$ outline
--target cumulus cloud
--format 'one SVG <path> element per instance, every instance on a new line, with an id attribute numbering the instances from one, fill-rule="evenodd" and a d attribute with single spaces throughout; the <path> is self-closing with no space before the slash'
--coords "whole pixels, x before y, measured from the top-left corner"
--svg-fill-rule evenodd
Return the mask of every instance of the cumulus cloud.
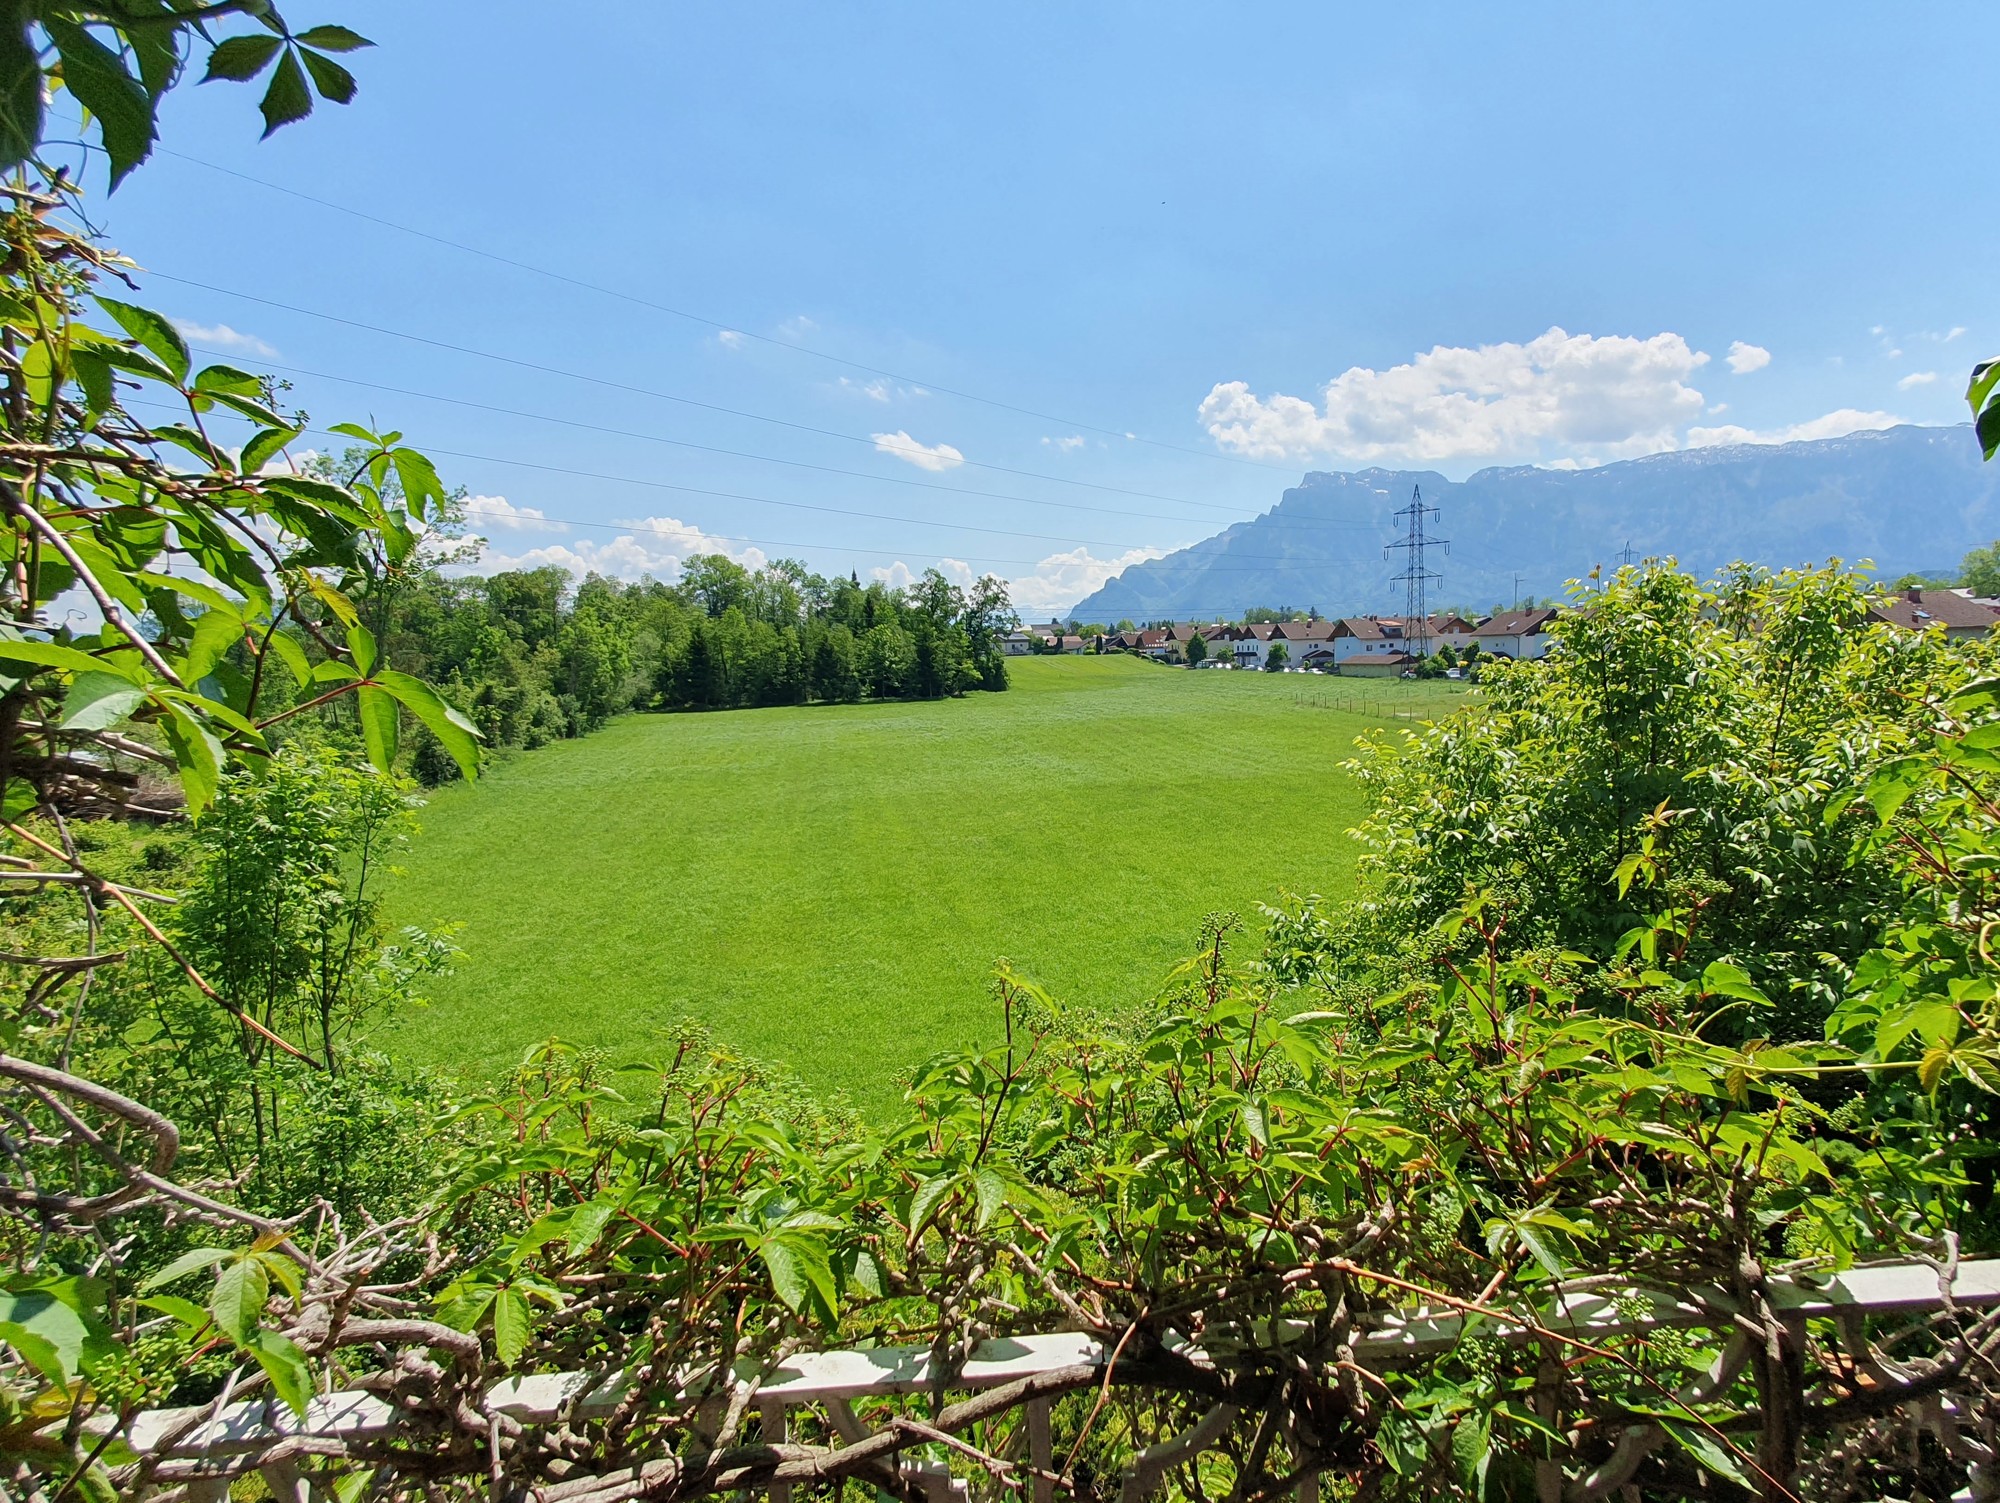
<path id="1" fill-rule="evenodd" d="M 1849 409 L 1838 410 L 1808 421 L 1777 429 L 1755 430 L 1737 425 L 1689 428 L 1687 444 L 1692 448 L 1731 444 L 1778 444 L 1836 437 L 1860 431 L 1882 429 L 1898 425 L 1904 420 L 1886 412 Z"/>
<path id="2" fill-rule="evenodd" d="M 943 443 L 932 446 L 924 446 L 906 432 L 900 430 L 894 433 L 876 433 L 872 435 L 877 451 L 889 454 L 925 470 L 940 472 L 955 468 L 965 463 L 963 453 L 953 446 Z"/>
<path id="3" fill-rule="evenodd" d="M 173 319 L 173 323 L 185 338 L 197 344 L 213 346 L 225 351 L 269 359 L 278 357 L 279 351 L 257 336 L 238 331 L 225 324 L 207 325 L 189 320 Z"/>
<path id="4" fill-rule="evenodd" d="M 635 580 L 645 575 L 671 582 L 678 578 L 682 564 L 690 555 L 722 553 L 749 569 L 761 568 L 768 560 L 761 550 L 707 534 L 697 527 L 670 517 L 650 517 L 617 524 L 630 530 L 606 540 L 580 539 L 574 544 L 552 544 L 512 554 L 484 550 L 473 572 L 492 573 L 556 565 L 577 576 L 592 572 L 624 580 Z"/>
<path id="5" fill-rule="evenodd" d="M 1085 546 L 1042 558 L 1030 572 L 1005 581 L 1011 603 L 1024 618 L 1065 613 L 1129 566 L 1166 555 L 1167 550 L 1154 548 L 1133 549 L 1114 557 L 1096 557 Z M 899 559 L 887 566 L 871 569 L 871 578 L 897 589 L 906 588 L 924 572 Z M 935 565 L 949 580 L 963 588 L 971 586 L 982 572 L 963 561 L 944 557 Z"/>
<path id="6" fill-rule="evenodd" d="M 1675 447 L 1679 424 L 1701 413 L 1705 400 L 1687 379 L 1709 359 L 1674 332 L 1649 337 L 1573 335 L 1553 327 L 1533 341 L 1468 347 L 1439 346 L 1387 371 L 1354 366 L 1327 384 L 1320 404 L 1290 395 L 1257 396 L 1241 381 L 1217 384 L 1201 404 L 1199 417 L 1220 446 L 1251 457 L 1280 458 L 1327 454 L 1362 460 L 1393 458 L 1435 462 L 1460 458 L 1537 457 L 1547 445 L 1577 450 L 1589 457 L 1612 458 Z"/>
<path id="7" fill-rule="evenodd" d="M 1082 434 L 1058 437 L 1043 436 L 1040 441 L 1042 445 L 1052 447 L 1063 453 L 1073 452 L 1085 446 L 1086 440 Z"/>
<path id="8" fill-rule="evenodd" d="M 1899 390 L 1908 390 L 1918 386 L 1933 384 L 1938 378 L 1936 371 L 1925 371 L 1923 372 L 1913 372 L 1901 378 L 1896 384 Z"/>
<path id="9" fill-rule="evenodd" d="M 725 349 L 739 349 L 745 341 L 745 335 L 740 331 L 729 329 L 724 329 L 717 332 L 715 336 L 716 342 Z"/>
<path id="10" fill-rule="evenodd" d="M 540 509 L 515 506 L 504 497 L 479 495 L 468 498 L 465 504 L 467 519 L 476 529 L 494 527 L 510 530 L 565 532 L 568 528 L 563 524 L 549 521 Z"/>
<path id="11" fill-rule="evenodd" d="M 1757 371 L 1769 365 L 1772 357 L 1767 349 L 1739 340 L 1732 342 L 1725 360 L 1733 373 L 1741 375 Z"/>

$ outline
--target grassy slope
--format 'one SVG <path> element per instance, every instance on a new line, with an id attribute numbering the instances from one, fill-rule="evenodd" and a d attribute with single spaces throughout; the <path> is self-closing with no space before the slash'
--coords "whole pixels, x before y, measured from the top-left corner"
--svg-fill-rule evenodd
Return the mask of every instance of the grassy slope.
<path id="1" fill-rule="evenodd" d="M 1016 661 L 1013 691 L 948 702 L 626 717 L 595 736 L 511 760 L 476 788 L 448 788 L 434 798 L 392 904 L 396 922 L 463 921 L 459 973 L 435 989 L 436 1003 L 377 1036 L 395 1053 L 485 1075 L 549 1032 L 641 1057 L 652 1031 L 695 1016 L 744 1051 L 791 1065 L 816 1089 L 845 1089 L 866 1109 L 892 1100 L 896 1073 L 934 1051 L 991 1035 L 997 1018 L 985 992 L 992 959 L 1003 954 L 1069 1001 L 1116 1002 L 1142 997 L 1188 947 L 1204 911 L 1232 906 L 1248 915 L 1280 891 L 1336 888 L 1350 868 L 1359 794 L 1339 765 L 1369 719 L 1329 707 L 1321 684 L 1294 676 L 1183 672 L 1115 658 Z M 1385 684 L 1362 688 L 1376 703 L 1440 702 L 1429 686 Z"/>

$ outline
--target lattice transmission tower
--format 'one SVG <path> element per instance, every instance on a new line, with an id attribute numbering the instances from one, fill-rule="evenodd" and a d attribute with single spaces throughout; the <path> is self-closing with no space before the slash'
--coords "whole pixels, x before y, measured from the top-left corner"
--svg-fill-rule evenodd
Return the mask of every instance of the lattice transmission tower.
<path id="1" fill-rule="evenodd" d="M 1422 503 L 1420 487 L 1414 487 L 1412 502 L 1394 514 L 1395 521 L 1404 525 L 1404 536 L 1384 547 L 1385 560 L 1398 550 L 1404 554 L 1404 569 L 1391 581 L 1404 583 L 1406 592 L 1405 639 L 1414 634 L 1417 656 L 1427 658 L 1430 632 L 1427 596 L 1429 585 L 1441 583 L 1443 575 L 1427 568 L 1426 550 L 1437 548 L 1449 555 L 1450 545 L 1448 540 L 1427 535 L 1426 522 L 1440 519 L 1439 509 Z"/>

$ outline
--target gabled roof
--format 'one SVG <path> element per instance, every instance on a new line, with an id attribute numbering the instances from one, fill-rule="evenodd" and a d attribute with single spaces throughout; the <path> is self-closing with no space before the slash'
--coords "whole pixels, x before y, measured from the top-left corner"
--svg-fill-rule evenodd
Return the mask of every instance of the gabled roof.
<path id="1" fill-rule="evenodd" d="M 1143 647 L 1149 647 L 1163 645 L 1169 638 L 1169 633 L 1161 630 L 1145 630 L 1136 634 L 1136 645 Z"/>
<path id="2" fill-rule="evenodd" d="M 1316 619 L 1311 621 L 1277 623 L 1272 635 L 1293 642 L 1330 640 L 1336 624 L 1325 620 Z"/>
<path id="3" fill-rule="evenodd" d="M 2000 610 L 1949 589 L 1910 589 L 1871 609 L 1871 614 L 1877 619 L 1908 629 L 1920 630 L 1936 624 L 1949 629 L 1989 629 L 2000 622 Z"/>
<path id="4" fill-rule="evenodd" d="M 1475 630 L 1474 623 L 1454 613 L 1442 613 L 1431 616 L 1429 620 L 1429 629 L 1433 634 L 1456 633 L 1468 633 Z"/>
<path id="5" fill-rule="evenodd" d="M 1412 654 L 1399 650 L 1372 650 L 1350 656 L 1343 663 L 1343 667 L 1364 666 L 1408 666 L 1416 663 L 1420 660 Z"/>
<path id="6" fill-rule="evenodd" d="M 1555 608 L 1536 608 L 1527 610 L 1504 612 L 1493 616 L 1473 630 L 1474 637 L 1491 637 L 1533 635 L 1542 631 L 1559 614 Z"/>
<path id="7" fill-rule="evenodd" d="M 1378 641 L 1387 638 L 1382 622 L 1376 618 L 1368 617 L 1341 618 L 1334 626 L 1334 636 L 1347 636 L 1366 641 Z"/>

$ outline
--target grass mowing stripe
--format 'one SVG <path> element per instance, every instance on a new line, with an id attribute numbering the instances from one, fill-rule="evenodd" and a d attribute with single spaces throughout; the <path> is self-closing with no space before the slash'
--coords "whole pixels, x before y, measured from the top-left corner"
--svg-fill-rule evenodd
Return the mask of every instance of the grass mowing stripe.
<path id="1" fill-rule="evenodd" d="M 390 905 L 395 923 L 459 923 L 465 955 L 428 1007 L 382 1025 L 376 1041 L 400 1057 L 488 1077 L 550 1033 L 643 1058 L 657 1032 L 694 1016 L 740 1050 L 790 1066 L 818 1091 L 845 1091 L 866 1111 L 894 1101 L 899 1073 L 934 1051 L 993 1037 L 998 1019 L 986 993 L 993 959 L 1003 954 L 1073 1005 L 1120 1004 L 1148 995 L 1212 909 L 1234 908 L 1248 917 L 1283 890 L 1337 890 L 1351 871 L 1361 792 L 1342 767 L 1357 734 L 1394 712 L 1432 714 L 1456 701 L 1456 689 L 1399 683 L 1341 686 L 1380 710 L 1370 716 L 1311 702 L 1324 681 L 1284 675 L 1176 671 L 1122 657 L 1013 660 L 1011 691 L 956 700 L 625 717 L 596 735 L 504 761 L 479 785 L 434 794 Z"/>

